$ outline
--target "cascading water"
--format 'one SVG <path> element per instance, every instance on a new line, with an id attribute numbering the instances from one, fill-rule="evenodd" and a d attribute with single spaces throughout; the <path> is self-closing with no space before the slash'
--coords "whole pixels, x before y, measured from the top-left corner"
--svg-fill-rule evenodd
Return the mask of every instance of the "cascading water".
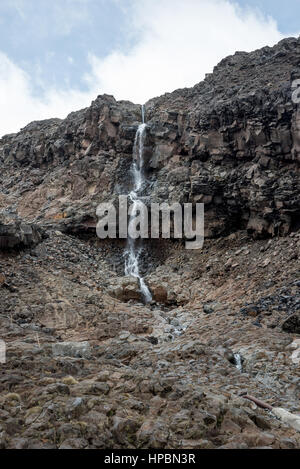
<path id="1" fill-rule="evenodd" d="M 142 124 L 145 124 L 145 107 L 146 106 L 142 105 Z"/>
<path id="2" fill-rule="evenodd" d="M 134 180 L 134 189 L 130 192 L 129 197 L 132 203 L 131 216 L 130 214 L 129 225 L 139 210 L 141 201 L 139 198 L 139 193 L 145 184 L 144 169 L 144 146 L 146 134 L 145 113 L 143 105 L 142 108 L 142 123 L 138 128 L 135 138 L 133 153 L 133 158 L 132 169 Z M 142 295 L 146 303 L 151 302 L 152 296 L 149 289 L 140 273 L 139 262 L 142 251 L 142 249 L 136 246 L 136 240 L 128 235 L 128 239 L 127 248 L 125 252 L 125 275 L 131 276 L 138 278 Z"/>
<path id="3" fill-rule="evenodd" d="M 235 365 L 238 370 L 242 372 L 243 371 L 242 358 L 240 354 L 239 353 L 235 353 L 234 355 L 234 359 Z"/>

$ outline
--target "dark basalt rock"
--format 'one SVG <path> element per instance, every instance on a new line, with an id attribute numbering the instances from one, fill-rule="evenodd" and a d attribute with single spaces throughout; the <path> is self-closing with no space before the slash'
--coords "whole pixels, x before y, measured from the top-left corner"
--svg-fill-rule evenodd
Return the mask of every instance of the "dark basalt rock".
<path id="1" fill-rule="evenodd" d="M 6 218 L 0 215 L 0 250 L 5 250 L 15 248 L 19 248 L 33 246 L 39 243 L 42 239 L 42 232 L 40 228 L 34 225 L 26 224 L 22 220 L 16 219 L 17 220 Z"/>
<path id="2" fill-rule="evenodd" d="M 283 331 L 290 333 L 293 333 L 300 334 L 300 312 L 293 314 L 287 319 L 283 322 L 282 327 Z"/>
<path id="3" fill-rule="evenodd" d="M 251 53 L 239 52 L 222 60 L 204 80 L 192 88 L 177 90 L 146 102 L 147 142 L 147 180 L 151 202 L 204 202 L 206 209 L 206 237 L 215 237 L 246 229 L 256 238 L 283 235 L 299 229 L 300 203 L 299 161 L 300 157 L 300 114 L 298 106 L 291 101 L 291 81 L 300 77 L 300 39 L 288 38 L 273 47 L 266 47 Z M 27 222 L 50 226 L 69 233 L 96 231 L 96 208 L 99 203 L 114 201 L 119 194 L 127 194 L 132 182 L 130 170 L 135 132 L 141 120 L 141 107 L 127 101 L 116 101 L 112 96 L 104 95 L 97 97 L 90 107 L 70 114 L 65 120 L 55 119 L 31 123 L 17 134 L 8 135 L 0 139 L 0 160 L 1 164 L 0 187 L 0 209 L 13 206 L 17 200 L 17 213 Z"/>

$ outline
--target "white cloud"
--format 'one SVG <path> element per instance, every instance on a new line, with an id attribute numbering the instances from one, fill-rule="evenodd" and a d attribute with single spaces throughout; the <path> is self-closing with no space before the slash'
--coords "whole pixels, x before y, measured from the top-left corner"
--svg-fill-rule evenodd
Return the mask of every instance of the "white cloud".
<path id="1" fill-rule="evenodd" d="M 53 89 L 48 89 L 42 98 L 33 95 L 33 91 L 30 86 L 31 81 L 29 76 L 21 69 L 11 62 L 7 56 L 0 52 L 0 136 L 11 132 L 15 132 L 32 121 L 54 117 L 64 117 L 71 111 L 87 106 L 94 96 L 93 92 L 89 93 L 81 92 L 77 90 L 61 91 Z"/>
<path id="2" fill-rule="evenodd" d="M 141 40 L 126 56 L 120 52 L 116 51 L 103 60 L 92 56 L 91 61 L 93 73 L 91 77 L 94 81 L 98 79 L 99 87 L 113 94 L 118 98 L 131 99 L 137 102 L 143 102 L 152 97 L 177 88 L 191 86 L 200 81 L 221 59 L 237 50 L 249 51 L 267 45 L 272 45 L 282 38 L 273 19 L 260 16 L 250 11 L 243 11 L 229 1 L 215 0 L 146 0 L 142 1 L 134 1 L 135 8 L 134 27 L 143 32 Z"/>
<path id="3" fill-rule="evenodd" d="M 267 45 L 272 45 L 282 39 L 281 35 L 274 20 L 262 16 L 250 10 L 242 10 L 236 5 L 226 0 L 132 0 L 128 15 L 131 22 L 129 33 L 136 32 L 139 38 L 138 43 L 126 54 L 119 50 L 112 51 L 110 55 L 103 59 L 89 55 L 90 70 L 82 72 L 90 89 L 86 92 L 73 89 L 66 91 L 45 88 L 44 96 L 39 98 L 33 96 L 30 86 L 32 79 L 4 55 L 0 53 L 0 135 L 17 130 L 32 120 L 54 117 L 65 117 L 67 113 L 88 105 L 98 94 L 105 93 L 113 94 L 118 99 L 126 99 L 142 103 L 151 98 L 177 88 L 191 86 L 200 81 L 222 58 L 239 50 L 249 51 Z"/>

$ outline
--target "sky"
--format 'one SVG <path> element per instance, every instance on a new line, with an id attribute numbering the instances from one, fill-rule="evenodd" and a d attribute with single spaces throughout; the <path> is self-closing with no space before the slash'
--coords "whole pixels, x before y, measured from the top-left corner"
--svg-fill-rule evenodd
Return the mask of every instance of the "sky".
<path id="1" fill-rule="evenodd" d="M 250 51 L 268 45 L 272 46 L 283 38 L 300 35 L 300 0 L 192 0 L 0 0 L 0 136 L 17 131 L 32 121 L 55 117 L 65 118 L 68 113 L 88 106 L 100 94 L 106 93 L 114 95 L 117 100 L 125 99 L 142 104 L 151 98 L 179 88 L 192 86 L 202 80 L 222 58 L 237 51 Z"/>

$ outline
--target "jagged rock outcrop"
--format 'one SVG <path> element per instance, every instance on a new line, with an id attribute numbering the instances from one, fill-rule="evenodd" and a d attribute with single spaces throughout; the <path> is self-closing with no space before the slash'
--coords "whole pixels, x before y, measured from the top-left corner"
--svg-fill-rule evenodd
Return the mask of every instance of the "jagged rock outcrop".
<path id="1" fill-rule="evenodd" d="M 221 61 L 203 82 L 190 89 L 179 90 L 149 101 L 146 105 L 148 131 L 145 156 L 147 163 L 148 192 L 153 202 L 204 202 L 206 209 L 206 236 L 216 236 L 246 228 L 256 236 L 284 235 L 299 228 L 299 206 L 300 110 L 292 101 L 291 80 L 300 76 L 300 39 L 290 38 L 282 41 L 273 48 L 267 47 L 252 53 L 239 52 Z M 6 136 L 0 140 L 1 182 L 0 207 L 15 207 L 20 216 L 28 220 L 70 232 L 94 231 L 96 220 L 95 211 L 99 202 L 115 200 L 118 195 L 127 192 L 131 182 L 128 176 L 131 162 L 134 137 L 140 118 L 140 106 L 124 101 L 118 102 L 111 96 L 104 95 L 98 97 L 89 108 L 71 114 L 64 120 L 55 119 L 32 123 L 17 134 Z"/>
<path id="2" fill-rule="evenodd" d="M 41 229 L 37 226 L 24 223 L 21 219 L 0 215 L 0 250 L 5 250 L 13 248 L 28 247 L 38 244 L 41 240 L 43 235 Z"/>
<path id="3" fill-rule="evenodd" d="M 292 315 L 282 323 L 282 328 L 285 332 L 292 333 L 300 334 L 300 311 L 298 311 L 298 313 Z"/>

